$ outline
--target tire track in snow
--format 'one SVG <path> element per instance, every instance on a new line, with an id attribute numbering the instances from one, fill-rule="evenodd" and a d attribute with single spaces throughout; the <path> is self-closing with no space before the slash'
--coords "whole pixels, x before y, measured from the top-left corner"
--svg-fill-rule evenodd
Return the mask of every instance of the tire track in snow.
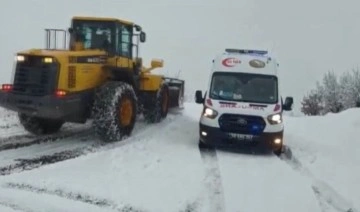
<path id="1" fill-rule="evenodd" d="M 329 185 L 323 181 L 318 179 L 305 167 L 301 163 L 294 155 L 289 147 L 285 147 L 285 153 L 281 154 L 279 158 L 284 161 L 288 164 L 294 169 L 304 174 L 313 180 L 312 189 L 314 193 L 317 197 L 321 206 L 325 202 L 329 205 L 333 207 L 336 211 L 343 212 L 360 212 L 354 208 L 350 203 Z"/>
<path id="2" fill-rule="evenodd" d="M 8 208 L 9 208 L 15 211 L 30 212 L 34 212 L 33 210 L 27 209 L 24 208 L 18 205 L 2 201 L 0 201 L 0 205 L 5 207 Z"/>
<path id="3" fill-rule="evenodd" d="M 144 210 L 137 209 L 133 207 L 128 205 L 124 205 L 120 206 L 110 200 L 104 198 L 96 197 L 85 194 L 83 194 L 75 192 L 67 192 L 63 190 L 60 189 L 52 190 L 45 188 L 41 188 L 37 187 L 27 184 L 12 183 L 8 183 L 6 184 L 1 187 L 6 188 L 7 188 L 25 191 L 28 191 L 40 194 L 44 194 L 53 195 L 64 198 L 89 204 L 94 205 L 100 207 L 104 207 L 112 209 L 116 211 L 123 212 L 141 212 Z"/>
<path id="4" fill-rule="evenodd" d="M 199 148 L 202 159 L 204 164 L 205 172 L 205 184 L 209 200 L 210 206 L 211 211 L 217 212 L 221 212 L 225 211 L 225 201 L 223 188 L 221 180 L 220 168 L 219 168 L 217 155 L 216 150 L 215 148 Z"/>
<path id="5" fill-rule="evenodd" d="M 117 148 L 132 142 L 134 142 L 138 139 L 141 140 L 147 132 L 153 132 L 154 129 L 161 128 L 161 126 L 166 125 L 175 120 L 176 115 L 171 116 L 169 113 L 169 117 L 160 123 L 149 125 L 145 123 L 140 124 L 139 123 L 134 131 L 134 135 L 128 137 L 121 141 L 117 142 L 112 142 L 108 143 L 100 141 L 100 140 L 94 144 L 88 146 L 66 150 L 59 152 L 32 158 L 27 159 L 18 158 L 14 160 L 19 162 L 4 167 L 0 167 L 0 176 L 9 175 L 42 167 L 42 166 L 52 164 L 63 161 L 76 158 L 91 153 L 97 152 L 103 150 Z M 64 141 L 68 138 L 76 138 L 84 140 L 89 140 L 95 137 L 93 135 L 90 128 L 89 130 L 82 133 L 75 137 L 72 135 L 67 135 L 62 138 L 54 137 L 55 141 Z M 48 140 L 41 139 L 39 140 L 34 140 L 30 142 L 21 144 L 23 147 L 35 144 L 37 142 L 43 143 Z"/>
<path id="6" fill-rule="evenodd" d="M 29 159 L 16 159 L 17 163 L 9 165 L 4 167 L 0 167 L 0 176 L 8 175 L 38 168 L 42 166 L 51 164 L 75 158 L 88 153 L 94 152 L 97 148 L 101 146 L 102 145 L 92 145 L 89 147 L 84 147 L 71 150 L 67 150 L 48 155 L 44 155 L 37 157 Z"/>
<path id="7" fill-rule="evenodd" d="M 0 151 L 2 151 L 21 148 L 26 147 L 37 144 L 47 143 L 54 142 L 68 138 L 72 137 L 73 138 L 79 138 L 79 139 L 87 135 L 92 133 L 92 129 L 84 129 L 86 130 L 80 129 L 82 130 L 68 131 L 67 131 L 57 134 L 41 136 L 23 135 L 17 135 L 6 138 L 0 139 Z"/>

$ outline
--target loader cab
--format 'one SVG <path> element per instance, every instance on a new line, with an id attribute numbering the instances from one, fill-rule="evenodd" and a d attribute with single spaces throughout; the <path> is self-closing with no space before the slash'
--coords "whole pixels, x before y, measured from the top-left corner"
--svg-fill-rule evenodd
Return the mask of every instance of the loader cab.
<path id="1" fill-rule="evenodd" d="M 70 40 L 69 49 L 74 51 L 85 50 L 101 50 L 106 52 L 110 56 L 118 56 L 128 58 L 130 59 L 138 57 L 139 42 L 145 42 L 146 38 L 146 34 L 142 31 L 141 27 L 133 23 L 122 20 L 106 18 L 77 17 L 76 17 L 72 19 L 71 27 L 69 28 Z"/>

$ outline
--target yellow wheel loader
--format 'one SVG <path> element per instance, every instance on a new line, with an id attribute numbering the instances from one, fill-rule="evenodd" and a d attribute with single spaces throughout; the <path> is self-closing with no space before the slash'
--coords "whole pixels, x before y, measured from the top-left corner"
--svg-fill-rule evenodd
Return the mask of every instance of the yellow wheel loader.
<path id="1" fill-rule="evenodd" d="M 18 112 L 20 122 L 27 131 L 37 135 L 53 133 L 57 132 L 65 122 L 84 123 L 88 120 L 92 119 L 95 132 L 105 141 L 118 141 L 132 133 L 137 115 L 142 114 L 149 123 L 159 122 L 167 116 L 169 108 L 182 107 L 184 95 L 184 80 L 166 77 L 150 73 L 153 69 L 163 67 L 163 60 L 152 59 L 150 67 L 144 67 L 142 60 L 139 56 L 139 43 L 146 41 L 146 35 L 140 26 L 131 22 L 114 18 L 94 17 L 73 17 L 68 30 L 52 29 L 45 29 L 46 35 L 46 48 L 40 49 L 31 49 L 16 53 L 16 65 L 11 84 L 2 84 L 0 91 L 0 106 Z"/>

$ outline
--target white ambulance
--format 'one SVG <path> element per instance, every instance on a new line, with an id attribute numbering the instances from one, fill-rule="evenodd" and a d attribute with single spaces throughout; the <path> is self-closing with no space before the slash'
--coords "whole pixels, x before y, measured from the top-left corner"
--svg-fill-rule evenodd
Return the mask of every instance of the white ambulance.
<path id="1" fill-rule="evenodd" d="M 277 76 L 278 68 L 278 64 L 276 60 L 268 55 L 268 51 L 256 50 L 232 49 L 226 49 L 224 53 L 218 56 L 214 59 L 207 90 L 204 97 L 201 90 L 197 90 L 195 94 L 195 101 L 199 104 L 203 104 L 203 109 L 200 120 L 199 132 L 200 136 L 199 143 L 200 148 L 212 146 L 256 146 L 269 148 L 276 154 L 280 154 L 283 146 L 283 134 L 284 130 L 283 119 L 283 111 L 291 111 L 293 103 L 293 97 L 287 97 L 283 100 L 279 90 L 279 80 Z"/>

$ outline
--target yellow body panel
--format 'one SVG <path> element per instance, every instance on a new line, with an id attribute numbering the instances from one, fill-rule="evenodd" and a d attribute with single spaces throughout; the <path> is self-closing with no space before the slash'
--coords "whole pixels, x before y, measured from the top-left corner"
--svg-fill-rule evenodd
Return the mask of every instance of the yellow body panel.
<path id="1" fill-rule="evenodd" d="M 104 66 L 113 67 L 130 68 L 129 72 L 133 67 L 133 60 L 121 57 L 113 57 L 103 61 L 103 63 L 94 63 L 79 61 L 75 58 L 93 56 L 106 56 L 105 52 L 97 50 L 79 51 L 44 50 L 40 49 L 32 49 L 27 51 L 19 52 L 19 55 L 31 55 L 36 56 L 51 57 L 60 64 L 60 68 L 57 89 L 64 90 L 71 92 L 77 92 L 95 88 L 102 85 L 110 76 L 110 72 L 104 70 Z M 158 67 L 162 67 L 163 63 L 162 61 L 153 60 L 150 68 L 142 68 L 142 72 L 140 76 L 140 90 L 147 91 L 155 91 L 159 89 L 163 80 L 163 76 L 150 74 L 151 70 Z"/>
<path id="2" fill-rule="evenodd" d="M 28 49 L 30 50 L 26 50 L 18 52 L 18 55 L 27 55 L 42 56 L 46 57 L 47 56 L 51 56 L 56 57 L 60 59 L 62 57 L 77 56 L 81 56 L 106 55 L 106 51 L 94 50 L 75 51 L 67 50 L 57 50 L 37 49 Z"/>
<path id="3" fill-rule="evenodd" d="M 115 58 L 110 58 L 107 60 L 107 64 L 110 66 L 116 67 L 129 68 L 133 68 L 133 60 L 127 58 L 121 57 L 113 57 Z"/>
<path id="4" fill-rule="evenodd" d="M 69 65 L 68 70 L 64 70 L 60 72 L 58 84 L 58 89 L 65 90 L 72 92 L 76 92 L 95 88 L 103 84 L 107 77 L 107 72 L 102 71 L 102 65 L 94 64 L 76 64 L 74 65 Z M 74 86 L 71 86 L 73 82 L 69 79 L 74 79 Z M 74 74 L 69 74 L 72 72 L 69 70 L 73 70 Z"/>
<path id="5" fill-rule="evenodd" d="M 69 55 L 68 57 L 63 58 L 62 57 L 63 61 L 58 61 L 62 64 L 60 72 L 58 83 L 58 89 L 66 90 L 72 92 L 76 92 L 95 88 L 103 84 L 107 77 L 108 77 L 107 72 L 103 71 L 104 64 L 90 63 L 69 63 L 68 59 Z M 74 86 L 70 86 L 72 85 L 71 80 L 73 79 Z"/>
<path id="6" fill-rule="evenodd" d="M 76 20 L 80 20 L 97 21 L 111 21 L 118 22 L 128 25 L 132 25 L 135 23 L 126 20 L 114 18 L 102 17 L 95 17 L 79 16 L 75 16 L 71 19 Z"/>
<path id="7" fill-rule="evenodd" d="M 159 89 L 163 81 L 163 76 L 159 75 L 147 74 L 142 74 L 140 80 L 140 90 L 145 91 L 155 91 Z"/>
<path id="8" fill-rule="evenodd" d="M 60 65 L 60 70 L 59 72 L 57 89 L 64 90 L 71 92 L 76 92 L 91 89 L 99 86 L 104 83 L 108 76 L 108 72 L 103 70 L 104 65 L 106 65 L 106 61 L 103 63 L 91 63 L 86 61 L 77 61 L 78 58 L 82 58 L 92 56 L 96 57 L 107 55 L 102 51 L 95 50 L 87 51 L 73 51 L 45 50 L 31 49 L 33 50 L 24 51 L 17 54 L 20 55 L 24 55 L 26 58 L 26 55 L 50 57 L 54 58 L 56 62 Z"/>

